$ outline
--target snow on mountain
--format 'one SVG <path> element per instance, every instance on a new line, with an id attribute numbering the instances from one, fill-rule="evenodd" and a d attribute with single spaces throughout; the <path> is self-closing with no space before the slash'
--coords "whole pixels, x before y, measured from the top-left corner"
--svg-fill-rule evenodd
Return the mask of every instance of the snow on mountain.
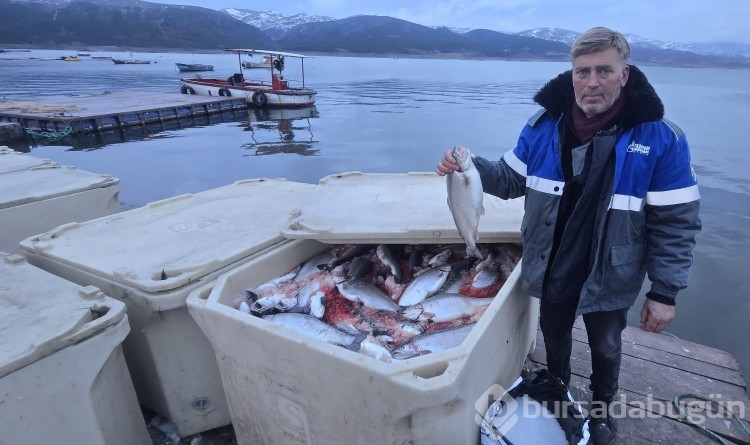
<path id="1" fill-rule="evenodd" d="M 564 43 L 568 45 L 572 45 L 573 41 L 582 33 L 578 32 L 556 28 L 537 28 L 533 29 L 527 30 L 514 34 L 517 35 L 527 37 L 531 37 L 560 42 Z"/>
<path id="2" fill-rule="evenodd" d="M 742 56 L 746 57 L 750 56 L 750 45 L 731 43 L 717 43 L 707 44 L 685 43 L 666 42 L 647 38 L 633 34 L 624 34 L 632 48 L 644 48 L 683 51 L 703 55 Z M 536 28 L 517 33 L 517 35 L 540 38 L 548 40 L 557 41 L 572 45 L 573 41 L 582 33 L 578 32 L 556 28 Z"/>
<path id="3" fill-rule="evenodd" d="M 259 28 L 262 30 L 267 30 L 271 29 L 285 31 L 301 24 L 308 23 L 331 21 L 336 20 L 330 17 L 310 15 L 302 13 L 290 16 L 284 16 L 283 14 L 273 11 L 256 11 L 244 9 L 228 8 L 221 10 L 239 20 Z"/>

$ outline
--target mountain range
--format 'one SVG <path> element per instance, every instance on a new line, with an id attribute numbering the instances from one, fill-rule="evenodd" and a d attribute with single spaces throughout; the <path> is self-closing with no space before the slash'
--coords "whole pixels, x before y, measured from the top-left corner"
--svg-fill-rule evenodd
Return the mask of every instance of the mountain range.
<path id="1" fill-rule="evenodd" d="M 29 47 L 60 48 L 110 47 L 133 49 L 212 51 L 233 47 L 355 55 L 401 55 L 417 57 L 501 58 L 519 60 L 567 60 L 571 43 L 580 34 L 575 31 L 544 27 L 513 34 L 483 29 L 459 29 L 444 27 L 429 27 L 390 17 L 361 15 L 340 19 L 304 14 L 285 16 L 277 12 L 230 8 L 219 11 L 201 7 L 168 5 L 137 0 L 0 0 L 0 44 L 9 48 Z M 690 66 L 737 66 L 750 67 L 750 45 L 697 45 L 654 41 L 633 35 L 627 35 L 632 49 L 632 60 L 637 63 Z"/>

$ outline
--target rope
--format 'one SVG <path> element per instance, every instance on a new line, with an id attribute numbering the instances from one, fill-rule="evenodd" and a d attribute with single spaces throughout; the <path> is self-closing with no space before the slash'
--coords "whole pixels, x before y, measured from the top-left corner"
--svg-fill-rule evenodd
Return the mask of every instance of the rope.
<path id="1" fill-rule="evenodd" d="M 42 139 L 52 141 L 64 138 L 71 135 L 73 133 L 73 129 L 68 125 L 61 131 L 38 131 L 26 128 L 25 132 L 32 137 L 38 139 Z"/>
<path id="2" fill-rule="evenodd" d="M 723 445 L 729 445 L 723 438 L 701 425 L 697 423 L 684 411 L 679 402 L 683 398 L 692 398 L 709 402 L 716 405 L 722 409 L 737 421 L 743 430 L 750 436 L 750 430 L 745 426 L 740 418 L 729 408 L 723 404 L 723 403 L 712 398 L 696 394 L 688 393 L 683 393 L 676 396 L 673 401 L 674 406 L 678 409 L 683 418 L 690 424 L 698 428 L 711 437 L 715 439 Z"/>
<path id="3" fill-rule="evenodd" d="M 65 122 L 66 126 L 60 131 L 40 131 L 27 128 L 24 129 L 27 134 L 33 138 L 50 142 L 65 138 L 71 136 L 84 133 L 84 130 L 77 131 L 72 128 L 76 125 L 80 125 L 81 121 L 81 117 L 72 117 Z"/>

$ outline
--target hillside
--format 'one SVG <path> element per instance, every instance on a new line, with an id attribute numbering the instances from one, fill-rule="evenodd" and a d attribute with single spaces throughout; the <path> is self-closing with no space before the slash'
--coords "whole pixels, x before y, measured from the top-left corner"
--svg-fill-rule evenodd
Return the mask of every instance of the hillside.
<path id="1" fill-rule="evenodd" d="M 259 29 L 218 11 L 197 7 L 164 5 L 135 0 L 113 2 L 88 0 L 75 0 L 59 6 L 41 2 L 24 2 L 0 0 L 0 44 L 9 44 L 52 47 L 69 46 L 109 46 L 134 48 L 213 49 L 242 46 L 271 48 L 275 46 L 273 40 Z"/>
<path id="2" fill-rule="evenodd" d="M 114 47 L 129 49 L 200 51 L 216 51 L 229 47 L 259 48 L 306 52 L 359 55 L 399 55 L 422 57 L 500 58 L 518 60 L 567 60 L 571 42 L 579 33 L 555 28 L 543 28 L 512 34 L 483 29 L 459 30 L 446 27 L 429 27 L 390 17 L 360 15 L 337 20 L 327 17 L 299 14 L 288 17 L 272 11 L 255 11 L 244 9 L 227 9 L 220 11 L 201 7 L 168 5 L 136 0 L 0 0 L 0 45 L 9 48 L 55 48 Z M 653 41 L 635 36 L 628 36 L 632 43 L 632 60 L 636 63 L 687 66 L 750 66 L 750 59 L 741 55 L 692 50 L 692 46 Z"/>

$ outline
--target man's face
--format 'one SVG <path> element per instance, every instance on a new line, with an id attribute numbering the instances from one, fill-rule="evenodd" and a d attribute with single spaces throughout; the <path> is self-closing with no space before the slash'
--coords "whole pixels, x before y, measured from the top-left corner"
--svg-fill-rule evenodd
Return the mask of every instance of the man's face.
<path id="1" fill-rule="evenodd" d="M 611 47 L 607 50 L 578 56 L 573 61 L 573 81 L 576 103 L 584 112 L 587 117 L 592 117 L 606 112 L 619 96 L 628 79 L 629 73 L 629 66 L 622 61 L 615 47 Z"/>

